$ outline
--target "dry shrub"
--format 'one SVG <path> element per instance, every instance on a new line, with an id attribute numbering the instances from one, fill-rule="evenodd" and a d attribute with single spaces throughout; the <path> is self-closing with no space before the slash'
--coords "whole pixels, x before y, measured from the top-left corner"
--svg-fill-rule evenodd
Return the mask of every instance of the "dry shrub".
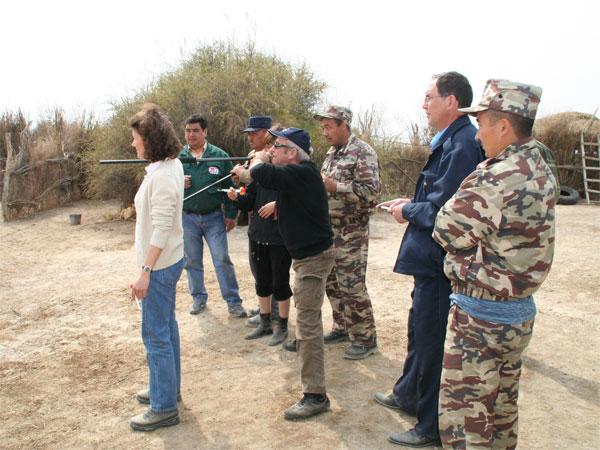
<path id="1" fill-rule="evenodd" d="M 381 164 L 382 200 L 400 197 L 413 197 L 417 181 L 430 152 L 429 143 L 435 132 L 429 127 L 422 124 L 412 123 L 408 125 L 408 139 L 403 140 L 398 136 L 387 136 L 379 130 L 381 122 L 377 117 L 377 113 L 372 109 L 366 113 L 359 113 L 359 134 L 374 148 L 378 155 Z"/>
<path id="2" fill-rule="evenodd" d="M 420 144 L 396 142 L 390 149 L 391 150 L 379 155 L 382 168 L 382 199 L 387 199 L 399 197 L 412 197 L 414 193 L 416 184 L 423 167 L 429 155 L 429 147 Z"/>
<path id="3" fill-rule="evenodd" d="M 547 116 L 536 120 L 533 132 L 534 137 L 549 147 L 554 153 L 559 174 L 560 184 L 582 191 L 583 187 L 582 170 L 581 171 L 580 138 L 581 132 L 584 132 L 584 141 L 597 141 L 600 130 L 600 120 L 590 114 L 571 112 L 566 112 Z M 559 166 L 573 166 L 563 168 Z"/>
<path id="4" fill-rule="evenodd" d="M 75 121 L 67 120 L 62 109 L 56 108 L 34 126 L 26 121 L 21 113 L 13 114 L 6 113 L 0 119 L 0 132 L 2 136 L 0 150 L 2 151 L 1 168 L 4 169 L 7 151 L 4 133 L 11 132 L 10 143 L 14 153 L 14 159 L 9 170 L 10 178 L 5 178 L 5 172 L 0 172 L 0 194 L 4 194 L 3 214 L 6 221 L 29 216 L 36 211 L 54 207 L 80 199 L 81 175 L 77 165 L 79 155 L 89 144 L 91 133 L 95 125 L 92 118 L 83 114 Z"/>

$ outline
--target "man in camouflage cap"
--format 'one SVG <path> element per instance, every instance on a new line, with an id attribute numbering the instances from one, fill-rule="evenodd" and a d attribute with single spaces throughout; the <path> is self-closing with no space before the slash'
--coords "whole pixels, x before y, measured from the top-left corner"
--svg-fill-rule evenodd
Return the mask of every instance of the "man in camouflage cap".
<path id="1" fill-rule="evenodd" d="M 539 87 L 503 80 L 488 80 L 479 106 L 460 110 L 477 117 L 479 129 L 475 138 L 482 142 L 487 158 L 462 183 L 458 191 L 440 210 L 437 216 L 433 237 L 448 252 L 444 264 L 445 273 L 452 282 L 451 308 L 449 315 L 439 402 L 441 439 L 445 449 L 484 448 L 514 449 L 517 445 L 518 419 L 517 402 L 522 353 L 531 339 L 536 308 L 532 294 L 540 287 L 551 267 L 554 248 L 554 212 L 556 187 L 554 177 L 531 134 L 542 91 Z"/>
<path id="2" fill-rule="evenodd" d="M 366 276 L 368 248 L 369 217 L 374 211 L 381 188 L 380 179 L 380 165 L 376 152 L 366 143 L 359 139 L 352 133 L 350 128 L 352 113 L 348 108 L 340 106 L 328 106 L 325 110 L 314 116 L 321 124 L 323 134 L 331 147 L 328 151 L 321 171 L 328 198 L 330 220 L 334 233 L 335 264 L 327 280 L 326 292 L 332 307 L 333 319 L 332 330 L 323 337 L 326 344 L 349 340 L 352 344 L 344 353 L 344 358 L 355 360 L 363 359 L 377 351 L 377 338 L 372 306 L 366 285 Z"/>

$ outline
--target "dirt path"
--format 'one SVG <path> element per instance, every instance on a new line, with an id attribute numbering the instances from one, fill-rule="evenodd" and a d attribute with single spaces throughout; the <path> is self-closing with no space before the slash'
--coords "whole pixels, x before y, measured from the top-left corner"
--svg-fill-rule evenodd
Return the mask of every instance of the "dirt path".
<path id="1" fill-rule="evenodd" d="M 207 261 L 208 309 L 200 317 L 188 315 L 190 300 L 185 273 L 178 287 L 178 316 L 182 345 L 182 425 L 146 434 L 130 431 L 128 418 L 144 410 L 134 399 L 135 392 L 145 386 L 147 378 L 144 348 L 140 336 L 140 313 L 128 298 L 128 287 L 136 275 L 133 222 L 105 221 L 119 212 L 115 202 L 79 202 L 72 206 L 43 212 L 32 219 L 0 224 L 0 448 L 14 449 L 81 449 L 85 448 L 168 449 L 383 449 L 398 448 L 387 442 L 387 433 L 412 428 L 413 419 L 378 406 L 372 399 L 373 391 L 389 391 L 401 372 L 406 346 L 406 319 L 410 301 L 411 279 L 391 272 L 404 228 L 379 213 L 372 223 L 368 283 L 374 305 L 381 353 L 358 362 L 343 360 L 344 343 L 326 347 L 327 384 L 332 402 L 332 412 L 305 422 L 293 423 L 283 420 L 282 411 L 301 396 L 295 354 L 267 346 L 265 339 L 246 342 L 244 320 L 231 318 L 220 296 L 211 263 Z M 520 449 L 600 449 L 599 328 L 600 208 L 581 205 L 558 208 L 557 250 L 551 275 L 536 297 L 538 312 L 533 341 L 525 353 L 520 400 Z M 246 307 L 256 305 L 252 279 L 247 263 L 247 229 L 237 228 L 229 234 L 230 249 Z M 70 226 L 68 213 L 83 212 L 82 226 Z M 327 301 L 324 307 L 325 329 L 330 327 L 331 311 Z"/>

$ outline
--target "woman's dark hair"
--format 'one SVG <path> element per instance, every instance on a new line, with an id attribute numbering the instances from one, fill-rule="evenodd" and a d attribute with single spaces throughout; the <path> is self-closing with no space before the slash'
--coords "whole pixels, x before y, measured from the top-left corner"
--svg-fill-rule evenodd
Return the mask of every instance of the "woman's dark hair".
<path id="1" fill-rule="evenodd" d="M 137 131 L 140 135 L 144 144 L 145 152 L 145 158 L 153 162 L 159 161 L 169 158 L 176 158 L 182 149 L 182 145 L 179 140 L 176 134 L 173 126 L 166 114 L 160 112 L 158 106 L 150 103 L 146 103 L 139 112 L 132 117 L 129 122 L 129 126 Z"/>
<path id="2" fill-rule="evenodd" d="M 277 137 L 267 132 L 264 137 L 264 143 L 265 143 L 267 147 L 270 147 L 275 141 Z M 270 130 L 277 131 L 283 131 L 283 129 L 286 129 L 279 123 L 275 123 L 270 129 Z"/>

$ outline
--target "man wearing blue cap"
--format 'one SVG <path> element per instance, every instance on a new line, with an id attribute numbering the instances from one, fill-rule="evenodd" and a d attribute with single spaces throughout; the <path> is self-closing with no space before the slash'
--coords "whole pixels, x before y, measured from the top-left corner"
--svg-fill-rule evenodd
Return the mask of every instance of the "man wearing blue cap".
<path id="1" fill-rule="evenodd" d="M 254 116 L 249 118 L 248 123 L 248 127 L 241 132 L 246 133 L 249 145 L 252 151 L 250 155 L 254 152 L 256 152 L 264 150 L 266 146 L 265 140 L 268 130 L 272 125 L 272 117 L 268 116 Z M 260 305 L 257 308 L 248 310 L 248 315 L 252 316 L 246 321 L 246 325 L 250 327 L 257 327 L 261 324 L 260 309 Z M 270 314 L 275 321 L 279 318 L 279 310 L 278 303 L 272 296 L 271 301 L 271 309 Z M 251 259 L 250 266 L 254 276 L 254 265 Z M 249 180 L 240 180 L 245 184 L 249 184 Z M 253 258 L 251 254 L 249 258 Z"/>
<path id="2" fill-rule="evenodd" d="M 268 130 L 277 138 L 270 154 L 263 151 L 256 153 L 250 167 L 250 176 L 262 185 L 278 191 L 277 204 L 279 229 L 285 245 L 292 257 L 292 266 L 295 272 L 293 294 L 297 312 L 296 345 L 304 396 L 301 400 L 284 411 L 284 417 L 289 420 L 307 418 L 328 410 L 330 405 L 325 385 L 323 328 L 321 310 L 324 297 L 326 280 L 334 264 L 333 233 L 329 222 L 328 199 L 319 169 L 309 158 L 312 151 L 308 131 L 292 127 L 281 131 Z M 237 176 L 244 170 L 240 165 L 232 170 Z M 269 161 L 273 164 L 263 164 Z"/>

